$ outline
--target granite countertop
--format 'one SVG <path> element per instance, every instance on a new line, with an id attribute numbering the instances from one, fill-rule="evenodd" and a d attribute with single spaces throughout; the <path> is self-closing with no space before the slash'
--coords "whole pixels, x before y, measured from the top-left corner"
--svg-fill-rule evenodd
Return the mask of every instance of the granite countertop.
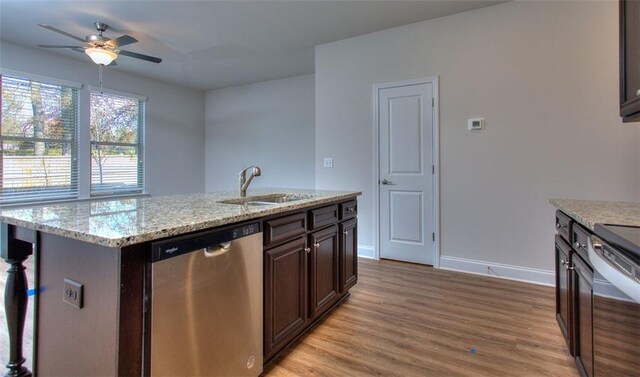
<path id="1" fill-rule="evenodd" d="M 34 206 L 0 211 L 0 222 L 36 230 L 109 247 L 121 247 L 163 238 L 267 216 L 336 201 L 345 200 L 361 195 L 361 192 L 274 188 L 253 189 L 246 193 L 248 197 L 268 198 L 284 194 L 301 199 L 290 202 L 255 206 L 219 203 L 220 200 L 239 199 L 237 193 L 225 192 L 108 200 L 94 200 L 82 202 Z"/>
<path id="2" fill-rule="evenodd" d="M 634 202 L 620 202 L 598 201 L 581 200 L 559 199 L 551 199 L 550 203 L 560 210 L 574 219 L 584 226 L 594 231 L 596 223 L 632 226 L 640 226 L 640 203 Z"/>

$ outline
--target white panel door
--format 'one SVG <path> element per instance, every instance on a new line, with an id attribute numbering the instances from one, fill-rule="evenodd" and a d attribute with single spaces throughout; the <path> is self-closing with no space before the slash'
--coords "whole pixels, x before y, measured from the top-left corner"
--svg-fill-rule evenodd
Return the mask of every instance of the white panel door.
<path id="1" fill-rule="evenodd" d="M 434 231 L 432 159 L 433 132 L 432 83 L 427 83 L 380 89 L 378 97 L 379 125 L 379 173 L 380 222 L 379 238 L 380 257 L 385 258 L 432 265 L 434 252 L 432 237 Z"/>

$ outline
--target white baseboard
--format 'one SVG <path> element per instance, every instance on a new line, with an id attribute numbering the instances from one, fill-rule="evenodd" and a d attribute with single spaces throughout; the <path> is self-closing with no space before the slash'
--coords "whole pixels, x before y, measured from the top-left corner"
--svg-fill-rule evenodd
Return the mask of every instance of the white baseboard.
<path id="1" fill-rule="evenodd" d="M 480 275 L 500 278 L 525 282 L 548 286 L 555 286 L 555 272 L 553 271 L 496 263 L 448 256 L 440 256 L 440 268 L 448 270 L 452 270 Z"/>
<path id="2" fill-rule="evenodd" d="M 366 258 L 371 259 L 376 259 L 375 256 L 375 250 L 372 246 L 364 245 L 358 245 L 358 257 Z"/>

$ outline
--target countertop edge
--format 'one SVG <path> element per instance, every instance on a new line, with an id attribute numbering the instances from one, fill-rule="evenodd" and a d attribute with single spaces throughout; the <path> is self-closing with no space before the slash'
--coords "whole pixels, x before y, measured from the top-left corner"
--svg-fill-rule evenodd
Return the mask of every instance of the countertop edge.
<path id="1" fill-rule="evenodd" d="M 608 224 L 628 226 L 640 226 L 640 203 L 636 202 L 602 201 L 549 198 L 550 204 L 570 217 L 583 226 L 594 232 L 596 224 Z"/>
<path id="2" fill-rule="evenodd" d="M 549 201 L 553 206 L 567 215 L 582 225 L 593 231 L 594 231 L 595 224 L 592 223 L 578 214 L 572 209 L 560 202 L 563 199 L 550 199 Z"/>
<path id="3" fill-rule="evenodd" d="M 266 208 L 262 211 L 247 214 L 230 216 L 229 217 L 180 226 L 126 237 L 114 238 L 110 238 L 87 234 L 76 231 L 63 229 L 4 216 L 0 216 L 0 222 L 7 224 L 55 235 L 102 246 L 113 248 L 121 248 L 138 244 L 213 228 L 270 216 L 329 203 L 356 198 L 362 194 L 362 192 L 351 192 L 344 194 L 336 195 L 328 197 L 306 200 L 303 202 L 290 202 L 285 205 Z"/>

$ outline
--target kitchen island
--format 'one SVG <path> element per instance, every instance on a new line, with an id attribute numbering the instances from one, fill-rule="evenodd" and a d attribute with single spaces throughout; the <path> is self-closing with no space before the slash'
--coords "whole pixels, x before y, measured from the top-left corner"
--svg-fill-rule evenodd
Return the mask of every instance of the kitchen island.
<path id="1" fill-rule="evenodd" d="M 145 270 L 150 256 L 152 243 L 248 221 L 259 222 L 264 233 L 265 293 L 264 299 L 265 361 L 272 359 L 348 297 L 348 290 L 357 280 L 357 192 L 279 189 L 255 189 L 243 199 L 232 193 L 215 193 L 79 202 L 6 210 L 0 212 L 2 256 L 10 266 L 7 278 L 5 302 L 11 340 L 11 353 L 8 367 L 13 376 L 30 374 L 22 365 L 22 333 L 27 298 L 23 262 L 32 255 L 35 260 L 35 351 L 34 371 L 54 375 L 142 375 L 147 356 L 143 341 L 148 334 L 145 311 L 149 298 L 146 292 Z M 65 284 L 65 279 L 83 285 L 79 291 Z M 290 289 L 291 276 L 296 277 L 300 290 Z M 299 274 L 287 273 L 292 266 L 299 269 Z M 285 276 L 273 276 L 274 271 L 286 272 Z"/>
<path id="2" fill-rule="evenodd" d="M 621 239 L 611 238 L 610 229 L 616 228 L 631 232 L 640 227 L 640 203 L 558 199 L 551 199 L 550 203 L 556 207 L 555 226 L 557 233 L 554 238 L 556 309 L 556 320 L 581 376 L 593 377 L 608 376 L 636 376 L 640 366 L 640 305 L 624 293 L 624 287 L 631 285 L 631 291 L 637 292 L 638 276 L 633 276 L 635 262 L 632 251 L 619 243 Z"/>

